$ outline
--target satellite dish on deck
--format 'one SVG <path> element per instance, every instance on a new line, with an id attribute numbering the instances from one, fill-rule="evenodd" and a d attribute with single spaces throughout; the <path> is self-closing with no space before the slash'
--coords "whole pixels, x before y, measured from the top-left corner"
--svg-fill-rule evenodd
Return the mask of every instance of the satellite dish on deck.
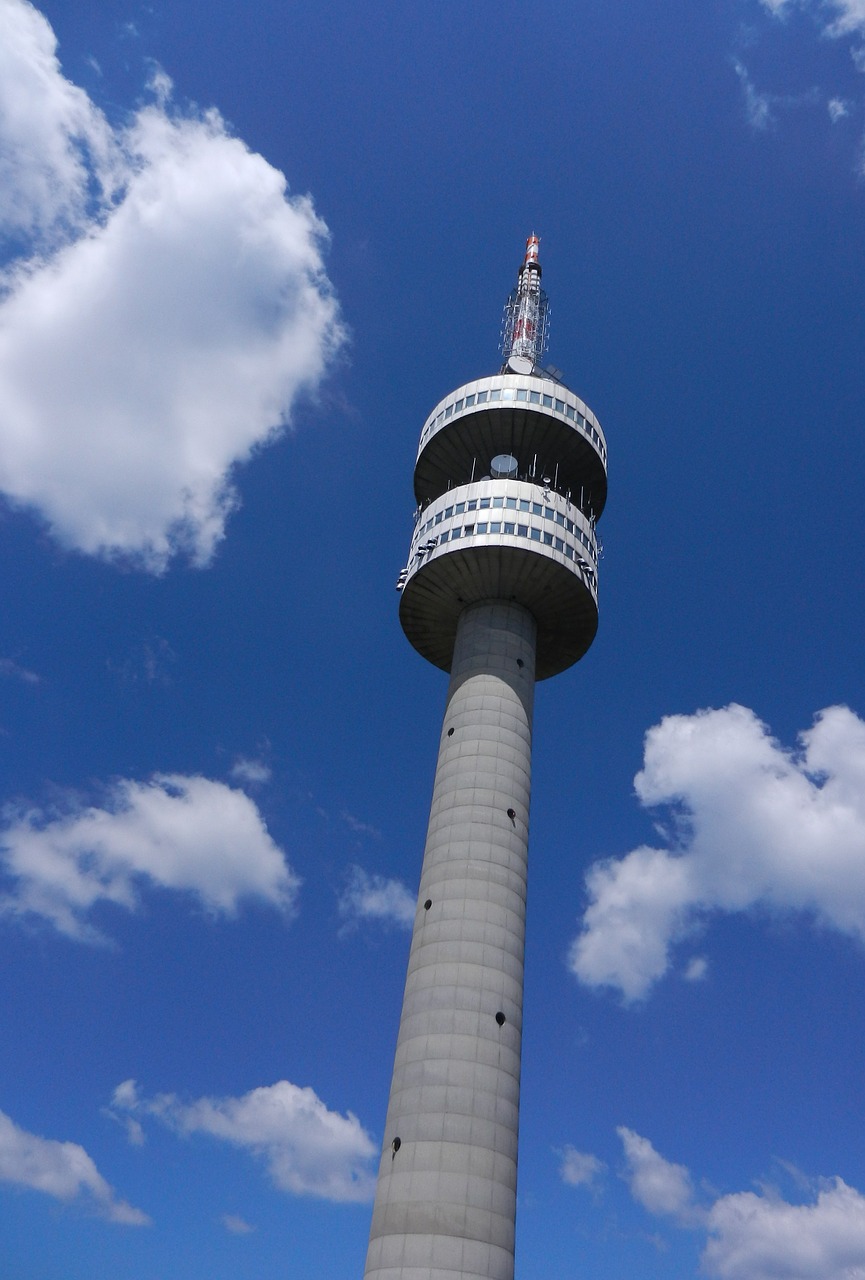
<path id="1" fill-rule="evenodd" d="M 534 366 L 532 360 L 524 356 L 512 355 L 508 357 L 507 364 L 508 370 L 513 373 L 525 375 L 531 374 Z"/>

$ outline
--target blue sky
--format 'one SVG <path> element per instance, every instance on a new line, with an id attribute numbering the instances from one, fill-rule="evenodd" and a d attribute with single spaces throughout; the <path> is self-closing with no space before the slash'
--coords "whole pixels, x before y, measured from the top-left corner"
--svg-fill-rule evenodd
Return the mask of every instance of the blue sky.
<path id="1" fill-rule="evenodd" d="M 851 1280 L 865 1271 L 865 1145 L 862 1127 L 865 953 L 865 697 L 862 690 L 863 292 L 865 285 L 865 9 L 860 0 L 736 0 L 395 6 L 175 3 L 78 5 L 0 0 L 0 538 L 5 606 L 0 614 L 0 1272 L 10 1280 L 324 1278 L 361 1273 L 446 682 L 401 636 L 394 583 L 409 546 L 414 452 L 427 412 L 453 386 L 496 369 L 499 319 L 529 232 L 538 232 L 551 311 L 550 359 L 603 422 L 611 458 L 598 637 L 583 662 L 537 691 L 517 1256 L 518 1276 Z"/>

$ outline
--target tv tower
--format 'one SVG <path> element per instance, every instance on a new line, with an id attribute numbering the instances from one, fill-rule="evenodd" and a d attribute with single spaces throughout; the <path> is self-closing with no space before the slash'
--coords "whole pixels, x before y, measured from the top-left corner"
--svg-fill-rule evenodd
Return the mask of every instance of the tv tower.
<path id="1" fill-rule="evenodd" d="M 364 1280 L 511 1280 L 513 1276 L 532 718 L 535 681 L 564 671 L 587 651 L 597 630 L 598 545 L 595 528 L 606 498 L 606 444 L 592 410 L 560 381 L 559 371 L 540 366 L 546 346 L 548 305 L 542 288 L 537 236 L 529 236 L 517 284 L 505 305 L 500 373 L 461 385 L 435 406 L 422 428 L 414 476 L 417 512 L 407 565 L 398 578 L 401 623 L 410 642 L 429 661 L 450 673 Z"/>

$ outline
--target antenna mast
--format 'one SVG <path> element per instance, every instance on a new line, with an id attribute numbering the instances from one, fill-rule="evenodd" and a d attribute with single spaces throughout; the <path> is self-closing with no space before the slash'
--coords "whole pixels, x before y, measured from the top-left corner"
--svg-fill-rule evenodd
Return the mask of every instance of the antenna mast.
<path id="1" fill-rule="evenodd" d="M 506 366 L 516 372 L 531 372 L 541 361 L 547 348 L 549 307 L 547 296 L 540 286 L 542 271 L 539 261 L 539 236 L 532 234 L 527 239 L 524 260 L 519 270 L 517 285 L 509 296 L 504 308 L 501 347 Z"/>

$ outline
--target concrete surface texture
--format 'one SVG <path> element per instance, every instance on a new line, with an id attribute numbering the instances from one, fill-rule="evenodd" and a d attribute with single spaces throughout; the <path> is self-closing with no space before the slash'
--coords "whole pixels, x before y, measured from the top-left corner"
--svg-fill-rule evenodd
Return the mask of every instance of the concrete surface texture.
<path id="1" fill-rule="evenodd" d="M 492 600 L 466 607 L 458 624 L 405 991 L 365 1275 L 365 1280 L 513 1280 L 524 937 L 536 628 L 532 614 L 519 604 Z"/>

